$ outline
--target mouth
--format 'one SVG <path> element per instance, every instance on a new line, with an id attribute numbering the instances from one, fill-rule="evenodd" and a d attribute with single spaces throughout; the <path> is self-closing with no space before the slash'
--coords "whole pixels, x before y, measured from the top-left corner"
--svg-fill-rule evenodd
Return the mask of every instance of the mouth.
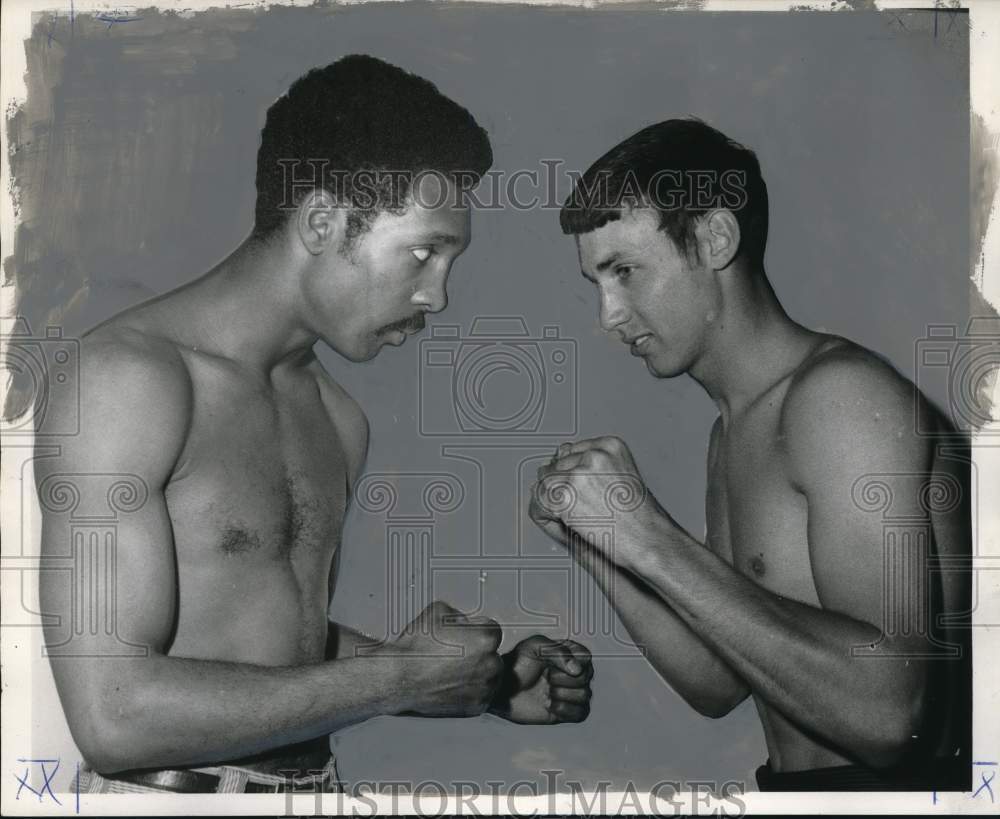
<path id="1" fill-rule="evenodd" d="M 407 336 L 415 334 L 425 329 L 426 323 L 424 315 L 422 313 L 384 328 L 378 333 L 392 346 L 401 346 L 405 341 Z"/>
<path id="2" fill-rule="evenodd" d="M 423 330 L 426 325 L 426 320 L 423 313 L 420 313 L 415 316 L 403 326 L 400 329 L 404 331 L 405 334 L 410 335 L 415 334 Z"/>
<path id="3" fill-rule="evenodd" d="M 652 337 L 652 334 L 647 333 L 635 337 L 628 342 L 630 345 L 630 353 L 634 356 L 639 356 L 643 355 Z"/>

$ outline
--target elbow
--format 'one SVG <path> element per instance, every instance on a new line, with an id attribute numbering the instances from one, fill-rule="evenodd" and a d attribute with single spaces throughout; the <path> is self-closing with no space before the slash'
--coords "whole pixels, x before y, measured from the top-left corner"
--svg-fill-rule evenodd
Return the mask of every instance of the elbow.
<path id="1" fill-rule="evenodd" d="M 721 695 L 692 697 L 688 702 L 700 715 L 713 719 L 719 719 L 731 713 L 749 694 L 749 689 L 740 689 Z"/>
<path id="2" fill-rule="evenodd" d="M 132 768 L 142 767 L 129 753 L 128 744 L 119 728 L 100 718 L 89 718 L 86 725 L 74 726 L 71 731 L 75 742 L 87 766 L 101 774 L 111 774 Z"/>
<path id="3" fill-rule="evenodd" d="M 867 767 L 877 770 L 889 770 L 899 767 L 907 757 L 914 742 L 912 738 L 903 736 L 889 737 L 884 736 L 877 739 L 871 739 L 858 749 L 857 754 L 858 759 Z"/>
<path id="4" fill-rule="evenodd" d="M 901 766 L 923 743 L 922 738 L 924 706 L 923 691 L 909 693 L 898 701 L 883 704 L 882 719 L 869 719 L 867 735 L 858 743 L 857 756 L 861 762 L 874 769 L 891 769 Z"/>
<path id="5" fill-rule="evenodd" d="M 696 711 L 703 716 L 713 719 L 720 719 L 726 716 L 735 708 L 735 704 L 711 702 L 713 703 L 708 703 L 692 704 Z"/>
<path id="6" fill-rule="evenodd" d="M 90 709 L 86 715 L 71 724 L 71 732 L 83 758 L 89 767 L 101 774 L 112 774 L 126 770 L 156 766 L 149 741 L 156 735 L 144 728 L 142 719 L 130 708 L 124 707 L 124 703 L 120 702 L 114 707 L 97 707 Z"/>

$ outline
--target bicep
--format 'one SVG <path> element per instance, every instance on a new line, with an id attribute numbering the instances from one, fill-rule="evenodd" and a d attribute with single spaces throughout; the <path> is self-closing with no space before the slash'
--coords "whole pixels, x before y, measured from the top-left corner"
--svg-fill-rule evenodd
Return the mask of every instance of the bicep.
<path id="1" fill-rule="evenodd" d="M 67 476 L 76 482 L 81 500 L 77 510 L 45 509 L 47 485 L 42 484 L 42 563 L 49 568 L 40 577 L 40 598 L 47 622 L 44 632 L 47 654 L 65 715 L 77 744 L 88 759 L 119 713 L 131 702 L 136 691 L 130 684 L 154 656 L 165 654 L 174 629 L 177 585 L 171 527 L 161 489 L 133 473 L 98 473 Z M 85 506 L 92 489 L 94 505 L 107 503 L 110 490 L 128 493 L 113 521 L 97 524 L 73 519 Z"/>
<path id="2" fill-rule="evenodd" d="M 40 487 L 42 510 L 42 559 L 48 568 L 40 578 L 40 591 L 44 614 L 51 616 L 45 633 L 50 657 L 68 657 L 164 653 L 173 627 L 177 587 L 172 532 L 161 488 L 152 487 L 137 474 L 68 475 L 63 481 L 74 480 L 78 491 L 90 489 L 96 484 L 117 485 L 133 495 L 139 508 L 116 513 L 116 520 L 102 525 L 73 520 L 78 510 L 46 509 L 48 487 L 44 481 Z"/>
<path id="3" fill-rule="evenodd" d="M 885 567 L 886 555 L 883 529 L 876 516 L 865 513 L 849 502 L 822 491 L 812 491 L 807 496 L 808 524 L 807 528 L 808 546 L 813 578 L 820 604 L 824 609 L 838 612 L 880 628 L 885 618 L 884 605 Z"/>

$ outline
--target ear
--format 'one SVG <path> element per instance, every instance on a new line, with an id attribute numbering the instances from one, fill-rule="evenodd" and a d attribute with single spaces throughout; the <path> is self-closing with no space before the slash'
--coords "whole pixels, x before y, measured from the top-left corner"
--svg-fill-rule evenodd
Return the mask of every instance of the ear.
<path id="1" fill-rule="evenodd" d="M 318 255 L 331 246 L 338 247 L 346 229 L 346 209 L 339 206 L 329 192 L 320 187 L 309 194 L 298 207 L 294 222 L 296 234 L 308 252 L 313 255 Z"/>
<path id="2" fill-rule="evenodd" d="M 711 269 L 720 270 L 726 268 L 736 256 L 739 248 L 741 236 L 739 224 L 732 212 L 726 209 L 716 209 L 700 219 L 695 230 L 702 257 Z"/>

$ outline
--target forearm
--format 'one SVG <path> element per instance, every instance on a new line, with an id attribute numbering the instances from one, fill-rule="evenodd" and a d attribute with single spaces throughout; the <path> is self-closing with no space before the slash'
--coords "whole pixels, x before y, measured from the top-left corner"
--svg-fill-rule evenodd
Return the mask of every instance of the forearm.
<path id="1" fill-rule="evenodd" d="M 847 616 L 780 597 L 750 581 L 681 530 L 659 532 L 656 545 L 645 549 L 631 567 L 671 608 L 700 637 L 758 694 L 791 719 L 872 764 L 886 764 L 915 733 L 927 667 L 918 659 L 866 658 L 852 655 L 852 646 L 873 646 L 885 639 L 880 629 Z"/>
<path id="2" fill-rule="evenodd" d="M 105 658 L 96 661 L 120 666 L 106 668 L 100 683 L 102 690 L 90 692 L 88 708 L 79 709 L 71 724 L 84 756 L 102 772 L 136 768 L 205 764 L 239 758 L 320 736 L 380 714 L 393 713 L 406 707 L 401 672 L 390 658 L 374 657 L 333 661 L 298 667 L 273 667 L 158 656 L 124 661 Z"/>
<path id="3" fill-rule="evenodd" d="M 635 575 L 616 566 L 590 547 L 580 544 L 572 551 L 579 564 L 588 571 L 614 608 L 635 643 L 644 650 L 647 660 L 666 682 L 698 712 L 707 716 L 721 717 L 749 695 L 749 687 L 650 587 Z"/>

